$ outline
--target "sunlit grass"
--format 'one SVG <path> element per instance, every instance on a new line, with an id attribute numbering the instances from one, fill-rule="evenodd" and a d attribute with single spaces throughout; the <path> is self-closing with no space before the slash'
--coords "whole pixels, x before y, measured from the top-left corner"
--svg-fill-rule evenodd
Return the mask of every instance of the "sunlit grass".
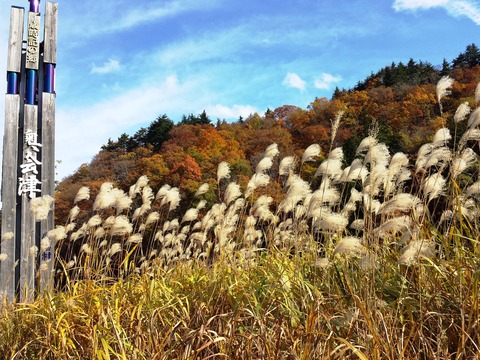
<path id="1" fill-rule="evenodd" d="M 166 184 L 155 193 L 144 176 L 126 193 L 107 183 L 103 185 L 90 210 L 81 210 L 77 205 L 91 197 L 87 187 L 80 190 L 67 222 L 48 233 L 48 241 L 55 243 L 57 254 L 56 292 L 40 294 L 33 303 L 4 304 L 0 321 L 0 358 L 35 359 L 337 359 L 473 359 L 480 354 L 479 307 L 479 162 L 473 149 L 480 139 L 480 114 L 476 109 L 470 114 L 467 130 L 458 144 L 454 144 L 448 128 L 440 128 L 413 160 L 401 153 L 390 154 L 388 148 L 377 140 L 375 130 L 358 146 L 356 159 L 345 167 L 342 148 L 332 149 L 318 166 L 314 180 L 301 178 L 303 165 L 318 160 L 319 146 L 309 147 L 301 159 L 289 156 L 282 159 L 275 144 L 269 145 L 245 189 L 236 184 L 226 163 L 219 164 L 216 190 L 219 201 L 209 208 L 201 197 L 209 187 L 201 186 L 188 210 L 180 216 L 175 212 L 181 201 L 179 190 Z M 275 181 L 285 193 L 277 205 L 267 189 Z M 462 103 L 461 116 L 456 114 L 455 124 L 466 119 L 471 110 Z M 446 93 L 445 80 L 437 93 L 439 102 Z M 340 113 L 333 126 L 341 124 Z"/>

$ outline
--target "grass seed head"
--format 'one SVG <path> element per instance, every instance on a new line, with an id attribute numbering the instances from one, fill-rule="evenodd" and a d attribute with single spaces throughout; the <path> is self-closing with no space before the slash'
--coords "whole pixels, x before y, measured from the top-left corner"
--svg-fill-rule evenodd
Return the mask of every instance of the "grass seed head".
<path id="1" fill-rule="evenodd" d="M 267 147 L 264 153 L 263 157 L 265 158 L 269 158 L 273 159 L 274 158 L 279 154 L 278 145 L 279 144 L 273 143 Z"/>
<path id="2" fill-rule="evenodd" d="M 209 185 L 208 183 L 204 183 L 198 188 L 194 196 L 197 197 L 206 193 L 209 189 Z"/>
<path id="3" fill-rule="evenodd" d="M 454 116 L 454 122 L 458 124 L 460 122 L 464 121 L 467 115 L 470 113 L 471 109 L 468 102 L 463 102 L 465 103 L 460 104 L 457 109 Z M 478 90 L 478 86 L 477 84 L 477 88 Z"/>
<path id="4" fill-rule="evenodd" d="M 413 265 L 418 263 L 422 258 L 426 258 L 430 259 L 434 258 L 435 254 L 435 242 L 428 240 L 412 240 L 404 249 L 398 261 L 400 264 L 407 265 Z"/>
<path id="5" fill-rule="evenodd" d="M 268 170 L 273 166 L 273 162 L 272 158 L 268 157 L 265 157 L 260 160 L 256 167 L 256 173 L 259 174 L 265 173 Z"/>
<path id="6" fill-rule="evenodd" d="M 436 86 L 436 93 L 439 104 L 442 98 L 451 94 L 451 90 L 447 90 L 452 86 L 454 81 L 451 77 L 447 76 L 443 76 L 438 82 Z"/>
<path id="7" fill-rule="evenodd" d="M 366 253 L 366 249 L 363 245 L 360 238 L 352 236 L 348 236 L 341 239 L 337 244 L 334 251 L 334 255 L 342 255 L 358 257 Z"/>
<path id="8" fill-rule="evenodd" d="M 89 200 L 90 198 L 90 190 L 88 187 L 84 186 L 80 188 L 77 193 L 74 200 L 74 204 L 76 204 L 81 201 L 84 200 Z"/>
<path id="9" fill-rule="evenodd" d="M 288 175 L 292 172 L 295 166 L 295 157 L 293 156 L 286 156 L 288 157 L 284 157 L 280 162 L 279 169 L 279 175 L 283 176 Z"/>
<path id="10" fill-rule="evenodd" d="M 228 163 L 226 162 L 222 162 L 218 165 L 217 172 L 217 183 L 220 183 L 221 180 L 226 178 L 230 178 L 230 167 Z"/>
<path id="11" fill-rule="evenodd" d="M 305 162 L 314 161 L 320 156 L 321 152 L 321 148 L 319 144 L 312 144 L 305 150 L 302 156 L 301 162 L 302 164 Z"/>

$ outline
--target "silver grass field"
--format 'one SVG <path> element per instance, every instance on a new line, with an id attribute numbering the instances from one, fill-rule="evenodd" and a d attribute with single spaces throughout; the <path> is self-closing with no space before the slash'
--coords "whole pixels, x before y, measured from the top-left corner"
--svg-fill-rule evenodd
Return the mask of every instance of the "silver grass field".
<path id="1" fill-rule="evenodd" d="M 454 129 L 441 127 L 413 158 L 401 153 L 391 154 L 387 146 L 378 140 L 375 126 L 357 148 L 355 160 L 345 165 L 343 148 L 333 148 L 325 155 L 316 143 L 307 148 L 301 157 L 281 156 L 275 143 L 267 147 L 245 189 L 236 183 L 226 162 L 218 164 L 216 189 L 206 184 L 199 187 L 188 211 L 175 218 L 181 199 L 179 189 L 166 184 L 156 191 L 149 186 L 148 178 L 142 175 L 127 193 L 104 182 L 90 209 L 81 211 L 79 205 L 91 197 L 87 187 L 79 189 L 66 224 L 58 224 L 41 242 L 42 250 L 55 243 L 57 292 L 40 294 L 33 303 L 4 304 L 0 321 L 0 358 L 10 359 L 327 359 L 331 358 L 390 359 L 478 359 L 480 355 L 479 256 L 480 186 L 478 148 L 480 137 L 480 89 L 478 85 L 473 104 L 461 103 L 453 117 Z M 53 199 L 45 197 L 32 201 L 32 210 L 39 221 L 51 211 Z M 448 95 L 453 79 L 444 76 L 437 85 L 437 101 L 442 115 L 442 98 Z M 272 182 L 280 183 L 284 196 L 277 205 L 266 191 Z M 302 170 L 306 163 L 319 164 L 312 182 L 302 178 Z M 218 194 L 218 202 L 209 207 L 202 196 L 210 190 Z M 332 122 L 332 144 L 342 120 L 341 111 Z M 457 126 L 466 121 L 465 133 L 457 135 Z M 80 215 L 88 221 L 76 223 Z"/>

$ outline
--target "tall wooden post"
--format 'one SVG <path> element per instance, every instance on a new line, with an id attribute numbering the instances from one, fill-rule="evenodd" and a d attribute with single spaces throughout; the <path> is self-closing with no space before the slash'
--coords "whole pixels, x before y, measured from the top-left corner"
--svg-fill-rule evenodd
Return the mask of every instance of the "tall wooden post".
<path id="1" fill-rule="evenodd" d="M 30 0 L 30 7 L 27 17 L 27 32 L 25 42 L 23 33 L 25 13 L 24 8 L 12 7 L 7 67 L 7 88 L 5 112 L 5 128 L 3 148 L 2 195 L 2 226 L 0 248 L 0 296 L 2 301 L 12 302 L 17 299 L 21 301 L 31 301 L 36 292 L 52 289 L 54 268 L 53 255 L 53 243 L 43 239 L 48 239 L 48 232 L 53 229 L 53 205 L 48 213 L 48 217 L 37 222 L 31 208 L 32 202 L 37 197 L 54 196 L 54 146 L 55 100 L 54 80 L 56 61 L 57 16 L 58 3 L 46 2 L 46 8 L 43 44 L 41 41 L 40 0 Z"/>

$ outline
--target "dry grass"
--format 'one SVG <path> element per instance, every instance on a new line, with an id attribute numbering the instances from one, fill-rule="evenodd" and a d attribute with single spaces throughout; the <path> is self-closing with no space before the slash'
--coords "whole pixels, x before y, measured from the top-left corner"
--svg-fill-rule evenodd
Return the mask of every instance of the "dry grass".
<path id="1" fill-rule="evenodd" d="M 337 359 L 475 359 L 480 355 L 479 306 L 480 255 L 479 238 L 479 168 L 477 156 L 471 147 L 478 147 L 479 122 L 474 110 L 468 121 L 467 131 L 457 145 L 447 128 L 439 129 L 432 141 L 421 148 L 414 163 L 404 154 L 390 154 L 387 147 L 377 141 L 374 133 L 360 143 L 355 161 L 345 168 L 342 149 L 333 149 L 319 166 L 312 183 L 299 176 L 304 163 L 316 160 L 318 154 L 312 146 L 301 160 L 289 157 L 277 162 L 278 151 L 273 143 L 266 151 L 246 189 L 242 189 L 231 179 L 228 164 L 220 163 L 216 191 L 220 200 L 207 210 L 202 199 L 207 187 L 199 189 L 196 202 L 181 216 L 175 218 L 175 210 L 180 201 L 178 190 L 166 185 L 154 193 L 145 177 L 140 178 L 127 194 L 105 183 L 90 209 L 82 212 L 75 206 L 67 223 L 51 232 L 44 246 L 54 241 L 57 250 L 57 291 L 53 294 L 40 294 L 33 303 L 4 304 L 0 321 L 0 358 L 11 359 Z M 275 180 L 284 190 L 283 200 L 275 206 L 265 187 Z M 81 189 L 75 201 L 79 203 L 89 198 L 88 189 Z M 88 220 L 78 225 L 75 221 L 79 216 Z M 341 127 L 340 115 L 333 124 Z M 442 87 L 439 102 L 447 89 Z"/>

